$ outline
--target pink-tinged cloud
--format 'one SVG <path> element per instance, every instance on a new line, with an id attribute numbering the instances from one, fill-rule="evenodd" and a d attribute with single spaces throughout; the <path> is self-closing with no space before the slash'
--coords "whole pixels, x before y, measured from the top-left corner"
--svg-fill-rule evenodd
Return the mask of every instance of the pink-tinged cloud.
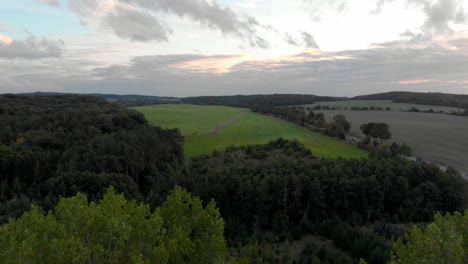
<path id="1" fill-rule="evenodd" d="M 258 57 L 253 55 L 237 55 L 209 56 L 185 61 L 169 65 L 170 68 L 181 70 L 194 73 L 226 74 L 231 72 L 246 71 L 261 71 L 265 72 L 270 71 L 274 71 L 283 67 L 287 67 L 288 65 L 301 64 L 312 62 L 329 61 L 335 60 L 352 59 L 350 56 L 339 56 L 335 54 L 330 54 L 316 50 L 308 50 L 303 53 L 291 56 Z"/>
<path id="2" fill-rule="evenodd" d="M 0 42 L 6 44 L 10 44 L 14 41 L 12 39 L 6 36 L 0 34 Z"/>
<path id="3" fill-rule="evenodd" d="M 246 60 L 246 55 L 233 55 L 231 56 L 215 56 L 186 61 L 179 63 L 169 65 L 169 67 L 190 72 L 201 73 L 222 74 L 230 72 L 231 67 L 240 63 Z"/>
<path id="4" fill-rule="evenodd" d="M 451 80 L 453 81 L 449 81 L 449 83 L 456 84 L 468 84 L 468 80 Z"/>
<path id="5" fill-rule="evenodd" d="M 426 79 L 424 80 L 402 80 L 397 83 L 401 84 L 406 85 L 411 85 L 422 84 L 434 82 L 434 80 Z"/>

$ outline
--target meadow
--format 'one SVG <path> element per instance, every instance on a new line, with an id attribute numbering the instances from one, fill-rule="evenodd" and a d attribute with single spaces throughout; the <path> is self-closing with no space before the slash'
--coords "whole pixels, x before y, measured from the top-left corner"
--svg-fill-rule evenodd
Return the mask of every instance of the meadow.
<path id="1" fill-rule="evenodd" d="M 138 107 L 133 108 L 143 113 L 151 124 L 167 128 L 178 128 L 185 137 L 185 152 L 188 157 L 211 153 L 215 150 L 221 151 L 232 145 L 236 146 L 254 144 L 262 144 L 281 137 L 285 139 L 298 140 L 311 150 L 317 157 L 332 158 L 360 158 L 367 157 L 367 153 L 350 144 L 324 135 L 273 117 L 254 113 L 247 109 L 218 106 L 201 106 L 180 104 L 182 105 L 162 105 Z M 217 133 L 212 132 L 218 127 Z"/>

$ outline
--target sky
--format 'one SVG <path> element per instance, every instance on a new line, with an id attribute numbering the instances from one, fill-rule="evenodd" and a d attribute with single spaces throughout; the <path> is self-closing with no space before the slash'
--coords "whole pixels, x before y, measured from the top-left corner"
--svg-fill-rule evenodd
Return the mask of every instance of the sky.
<path id="1" fill-rule="evenodd" d="M 179 97 L 209 95 L 293 93 L 335 96 L 351 96 L 391 91 L 437 92 L 468 94 L 468 0 L 132 0 L 2 0 L 0 4 L 0 93 L 47 92 L 136 94 Z"/>

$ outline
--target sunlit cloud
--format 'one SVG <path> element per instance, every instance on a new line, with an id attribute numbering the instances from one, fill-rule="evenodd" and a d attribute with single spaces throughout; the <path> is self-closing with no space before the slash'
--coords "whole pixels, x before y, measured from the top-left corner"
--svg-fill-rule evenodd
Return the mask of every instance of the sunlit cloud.
<path id="1" fill-rule="evenodd" d="M 422 84 L 434 82 L 434 80 L 403 80 L 398 82 L 399 84 L 408 85 Z"/>
<path id="2" fill-rule="evenodd" d="M 449 81 L 449 83 L 456 84 L 468 84 L 468 80 L 451 80 L 453 81 Z"/>
<path id="3" fill-rule="evenodd" d="M 6 36 L 0 34 L 0 42 L 6 44 L 11 44 L 13 40 L 10 38 Z"/>
<path id="4" fill-rule="evenodd" d="M 190 72 L 201 73 L 222 74 L 230 72 L 230 71 L 233 66 L 245 61 L 249 59 L 247 55 L 231 55 L 229 56 L 223 56 L 209 57 L 198 59 L 186 61 L 169 65 L 172 68 Z"/>
<path id="5" fill-rule="evenodd" d="M 351 59 L 351 57 L 338 55 L 321 51 L 317 49 L 309 49 L 299 54 L 284 56 L 272 56 L 264 57 L 247 54 L 241 55 L 233 55 L 207 56 L 203 58 L 199 58 L 169 65 L 171 68 L 194 73 L 224 74 L 239 71 L 273 71 L 277 68 L 286 67 L 289 65 L 311 62 L 309 63 L 316 62 L 336 60 Z"/>

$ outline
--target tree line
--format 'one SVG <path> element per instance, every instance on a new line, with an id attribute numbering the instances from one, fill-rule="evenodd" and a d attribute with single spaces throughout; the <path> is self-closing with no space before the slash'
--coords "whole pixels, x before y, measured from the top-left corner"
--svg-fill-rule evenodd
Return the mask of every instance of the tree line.
<path id="1" fill-rule="evenodd" d="M 250 108 L 256 105 L 286 106 L 312 104 L 318 101 L 334 101 L 343 100 L 346 98 L 310 95 L 290 94 L 273 94 L 271 95 L 246 95 L 224 96 L 210 96 L 192 97 L 182 98 L 181 101 L 183 103 L 199 105 L 220 105 L 237 107 Z"/>
<path id="2" fill-rule="evenodd" d="M 379 94 L 367 95 L 354 97 L 353 100 L 392 100 L 393 102 L 406 103 L 410 103 L 424 105 L 445 106 L 449 107 L 453 107 L 463 109 L 468 109 L 468 95 L 447 94 L 439 93 L 427 93 L 405 92 L 389 92 Z"/>
<path id="3" fill-rule="evenodd" d="M 342 115 L 335 115 L 332 120 L 328 121 L 327 122 L 323 113 L 316 113 L 312 111 L 307 111 L 302 108 L 296 107 L 277 107 L 267 102 L 262 104 L 263 103 L 254 104 L 250 106 L 251 111 L 266 115 L 271 115 L 278 118 L 283 119 L 315 131 L 321 132 L 332 137 L 343 139 L 346 139 L 346 133 L 350 131 L 351 127 L 351 123 Z"/>

